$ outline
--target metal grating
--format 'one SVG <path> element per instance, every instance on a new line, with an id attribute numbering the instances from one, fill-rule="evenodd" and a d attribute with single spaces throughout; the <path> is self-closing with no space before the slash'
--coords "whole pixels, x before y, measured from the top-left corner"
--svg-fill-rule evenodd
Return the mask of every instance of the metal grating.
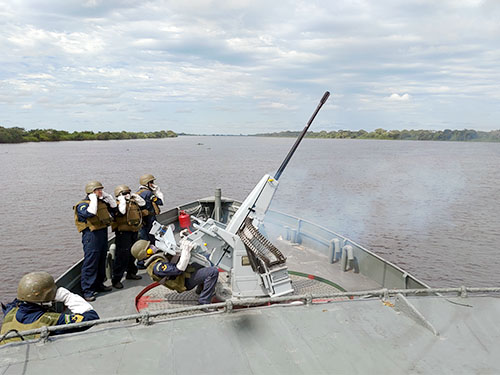
<path id="1" fill-rule="evenodd" d="M 198 297 L 193 290 L 180 293 L 173 291 L 162 285 L 158 286 L 147 291 L 139 300 L 137 305 L 139 312 L 154 312 L 164 310 L 197 305 Z M 323 281 L 306 276 L 290 275 L 294 292 L 292 295 L 315 294 L 326 294 L 340 292 L 341 290 L 332 285 L 333 283 Z M 185 316 L 203 313 L 199 311 L 186 311 L 171 316 Z M 219 283 L 217 290 L 223 290 L 223 285 Z M 347 297 L 342 299 L 348 299 Z"/>

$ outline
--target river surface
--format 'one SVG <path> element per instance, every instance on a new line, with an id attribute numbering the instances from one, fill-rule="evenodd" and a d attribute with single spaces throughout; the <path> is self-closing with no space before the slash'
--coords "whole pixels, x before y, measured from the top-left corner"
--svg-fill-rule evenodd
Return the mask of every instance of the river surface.
<path id="1" fill-rule="evenodd" d="M 348 237 L 401 267 L 431 286 L 500 286 L 500 143 L 305 139 L 280 179 L 280 186 L 271 207 L 325 226 Z M 289 138 L 228 137 L 180 137 L 172 139 L 31 143 L 0 146 L 0 180 L 2 184 L 0 211 L 0 300 L 7 303 L 15 296 L 18 280 L 27 272 L 45 270 L 57 277 L 83 256 L 80 236 L 75 229 L 72 206 L 84 196 L 84 186 L 90 180 L 96 179 L 102 182 L 107 192 L 113 193 L 114 187 L 124 183 L 136 190 L 139 176 L 145 173 L 153 173 L 166 198 L 165 207 L 169 208 L 203 197 L 213 195 L 215 188 L 221 188 L 224 196 L 243 200 L 265 172 L 274 174 L 295 140 Z"/>

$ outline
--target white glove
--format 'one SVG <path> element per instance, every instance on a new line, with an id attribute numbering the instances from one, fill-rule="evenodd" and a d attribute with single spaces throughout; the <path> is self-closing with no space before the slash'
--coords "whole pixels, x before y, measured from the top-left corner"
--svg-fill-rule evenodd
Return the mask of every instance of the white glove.
<path id="1" fill-rule="evenodd" d="M 155 185 L 154 184 L 153 192 L 159 199 L 163 201 L 164 197 L 163 193 L 160 190 L 159 186 Z"/>
<path id="2" fill-rule="evenodd" d="M 108 203 L 111 208 L 116 208 L 117 206 L 115 199 L 109 194 L 103 191 L 102 193 L 103 195 L 103 201 L 107 203 Z"/>
<path id="3" fill-rule="evenodd" d="M 185 271 L 186 269 L 191 256 L 191 251 L 196 245 L 195 243 L 186 239 L 182 239 L 180 242 L 181 254 L 179 261 L 176 265 L 177 268 L 181 271 Z"/>
<path id="4" fill-rule="evenodd" d="M 121 195 L 117 198 L 119 202 L 118 207 L 119 212 L 123 215 L 125 215 L 126 211 L 126 200 L 125 196 Z"/>
<path id="5" fill-rule="evenodd" d="M 72 293 L 68 290 L 62 287 L 59 287 L 56 292 L 55 301 L 64 303 L 65 306 L 74 314 L 82 314 L 93 309 L 92 305 L 91 305 L 80 296 Z"/>
<path id="6" fill-rule="evenodd" d="M 132 193 L 131 195 L 131 199 L 133 199 L 138 205 L 142 207 L 143 206 L 146 204 L 145 200 L 139 195 L 135 193 Z"/>
<path id="7" fill-rule="evenodd" d="M 91 193 L 90 195 L 89 193 L 89 198 L 90 202 L 88 206 L 87 211 L 88 212 L 91 214 L 96 215 L 97 211 L 98 199 L 95 193 Z"/>

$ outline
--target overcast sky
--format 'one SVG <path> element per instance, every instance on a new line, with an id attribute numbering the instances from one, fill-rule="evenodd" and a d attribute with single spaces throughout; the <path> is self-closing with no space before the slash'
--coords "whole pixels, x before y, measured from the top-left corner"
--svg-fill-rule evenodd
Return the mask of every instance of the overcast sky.
<path id="1" fill-rule="evenodd" d="M 179 132 L 240 134 L 302 129 L 327 89 L 333 94 L 310 130 L 366 129 L 455 129 L 472 128 L 480 130 L 500 129 L 500 0 L 388 0 L 272 1 L 250 0 L 213 1 L 207 0 L 163 1 L 71 0 L 56 1 L 0 0 L 0 126 L 105 131 L 148 131 L 170 129 Z"/>

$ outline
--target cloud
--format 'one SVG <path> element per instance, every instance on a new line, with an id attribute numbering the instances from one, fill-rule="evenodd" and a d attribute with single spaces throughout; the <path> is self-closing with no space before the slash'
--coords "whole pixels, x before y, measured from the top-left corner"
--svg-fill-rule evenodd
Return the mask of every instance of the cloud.
<path id="1" fill-rule="evenodd" d="M 45 118 L 65 126 L 78 126 L 82 110 L 96 131 L 108 126 L 129 130 L 154 128 L 161 118 L 169 118 L 171 126 L 190 133 L 207 126 L 221 133 L 245 132 L 247 121 L 267 127 L 264 131 L 284 130 L 300 118 L 308 118 L 325 89 L 336 94 L 318 117 L 318 123 L 331 128 L 340 123 L 351 129 L 394 128 L 402 118 L 420 128 L 441 122 L 476 123 L 485 129 L 498 128 L 500 111 L 499 62 L 500 5 L 494 1 L 469 2 L 417 0 L 402 2 L 396 0 L 315 2 L 297 1 L 269 2 L 244 0 L 228 3 L 216 0 L 197 0 L 188 2 L 95 0 L 44 2 L 21 0 L 15 3 L 0 0 L 0 49 L 0 112 L 4 121 L 28 128 Z M 28 103 L 39 103 L 23 114 L 18 114 L 17 109 Z M 110 112 L 126 114 L 128 118 L 112 117 Z"/>
<path id="2" fill-rule="evenodd" d="M 398 93 L 393 93 L 387 98 L 391 101 L 409 101 L 411 97 L 410 96 L 410 95 L 406 93 L 402 95 L 396 94 Z"/>

